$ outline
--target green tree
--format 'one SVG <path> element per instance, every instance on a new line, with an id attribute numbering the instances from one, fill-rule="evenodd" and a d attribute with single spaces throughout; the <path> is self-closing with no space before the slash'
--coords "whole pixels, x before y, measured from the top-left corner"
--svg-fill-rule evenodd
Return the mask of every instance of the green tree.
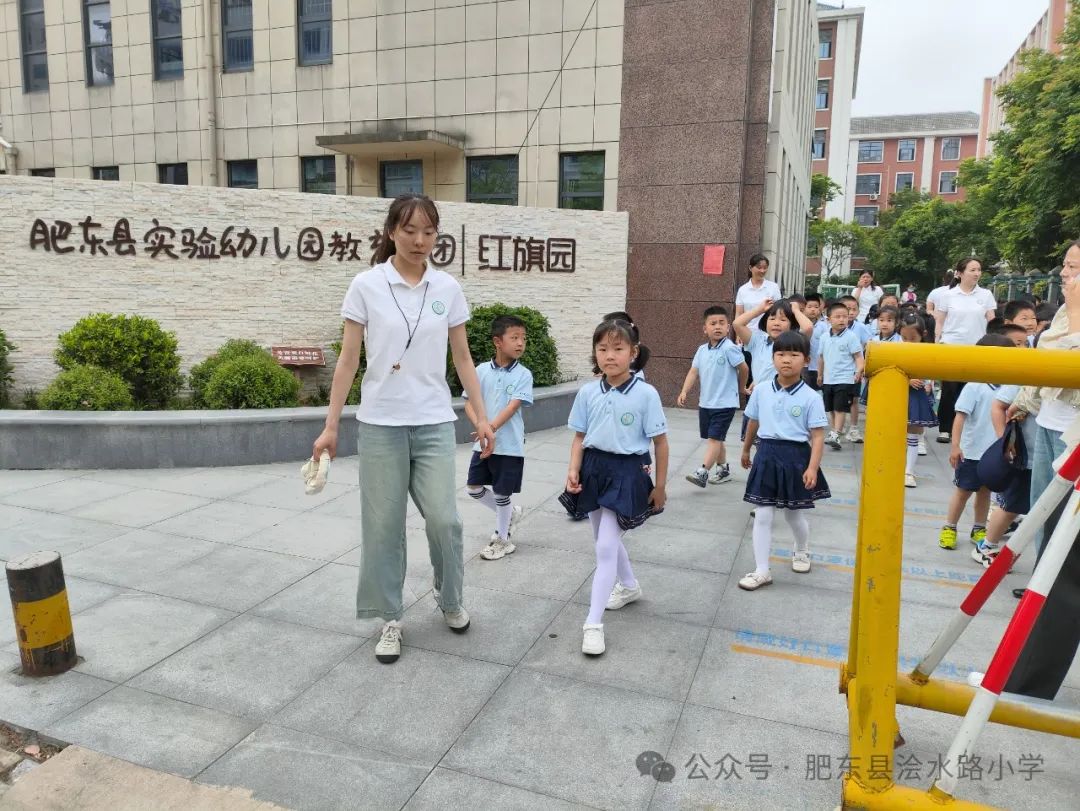
<path id="1" fill-rule="evenodd" d="M 821 275 L 824 280 L 838 273 L 853 255 L 864 255 L 869 248 L 871 243 L 867 229 L 855 222 L 845 223 L 835 217 L 827 220 L 813 220 L 809 226 L 810 243 L 811 253 L 821 256 Z"/>
<path id="2" fill-rule="evenodd" d="M 810 210 L 809 217 L 814 218 L 820 217 L 825 204 L 834 199 L 842 192 L 842 188 L 827 175 L 822 173 L 815 173 L 811 175 Z"/>

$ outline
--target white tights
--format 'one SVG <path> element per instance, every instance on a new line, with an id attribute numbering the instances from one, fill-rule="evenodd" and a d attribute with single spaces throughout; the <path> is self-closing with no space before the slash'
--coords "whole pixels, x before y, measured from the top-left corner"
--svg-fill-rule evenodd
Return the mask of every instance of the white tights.
<path id="1" fill-rule="evenodd" d="M 774 514 L 777 508 L 770 506 L 757 506 L 753 529 L 753 544 L 756 572 L 760 574 L 767 574 L 770 570 L 769 562 Z M 802 552 L 808 551 L 809 537 L 809 526 L 803 510 L 785 510 L 782 511 L 795 537 L 795 551 Z"/>
<path id="2" fill-rule="evenodd" d="M 588 514 L 594 531 L 596 549 L 596 568 L 592 584 L 590 608 L 586 624 L 601 624 L 607 602 L 615 585 L 616 578 L 625 586 L 631 588 L 637 585 L 626 550 L 621 538 L 622 532 L 615 513 L 603 507 Z"/>

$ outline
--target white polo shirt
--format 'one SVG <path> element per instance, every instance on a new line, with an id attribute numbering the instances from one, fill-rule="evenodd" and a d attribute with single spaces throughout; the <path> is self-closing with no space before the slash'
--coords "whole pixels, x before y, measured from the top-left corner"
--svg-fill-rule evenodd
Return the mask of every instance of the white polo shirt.
<path id="1" fill-rule="evenodd" d="M 470 314 L 461 286 L 452 276 L 429 265 L 417 287 L 410 287 L 388 260 L 356 275 L 345 296 L 341 311 L 342 317 L 365 326 L 366 369 L 361 386 L 361 400 L 357 413 L 357 420 L 376 425 L 426 425 L 454 421 L 456 417 L 451 405 L 451 394 L 445 378 L 449 329 L 469 321 Z"/>
<path id="2" fill-rule="evenodd" d="M 965 293 L 959 285 L 941 295 L 935 305 L 936 311 L 946 314 L 941 334 L 937 337 L 939 343 L 957 345 L 974 345 L 986 332 L 988 319 L 985 314 L 996 309 L 996 301 L 990 290 L 977 286 L 969 293 Z"/>
<path id="3" fill-rule="evenodd" d="M 755 287 L 751 279 L 739 287 L 736 293 L 735 304 L 743 307 L 745 312 L 752 310 L 766 299 L 771 299 L 775 302 L 784 297 L 778 284 L 770 279 L 765 278 L 760 287 Z"/>

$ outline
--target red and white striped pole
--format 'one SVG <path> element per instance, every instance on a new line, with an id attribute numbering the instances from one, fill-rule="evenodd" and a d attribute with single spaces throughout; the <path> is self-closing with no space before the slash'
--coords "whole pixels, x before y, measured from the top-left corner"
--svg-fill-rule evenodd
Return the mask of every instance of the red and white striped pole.
<path id="1" fill-rule="evenodd" d="M 958 778 L 957 769 L 961 756 L 970 755 L 978 736 L 986 724 L 1045 603 L 1047 594 L 1053 585 L 1080 530 L 1080 483 L 1077 483 L 1055 530 L 1045 547 L 1026 590 L 1005 632 L 983 679 L 975 694 L 941 769 L 941 777 L 933 784 L 936 791 L 952 797 Z"/>
<path id="2" fill-rule="evenodd" d="M 916 682 L 925 683 L 1012 567 L 1015 561 L 1046 522 L 1055 509 L 1080 478 L 1080 446 L 1078 446 L 1058 468 L 1052 480 L 989 567 L 973 587 L 949 622 L 911 674 Z"/>

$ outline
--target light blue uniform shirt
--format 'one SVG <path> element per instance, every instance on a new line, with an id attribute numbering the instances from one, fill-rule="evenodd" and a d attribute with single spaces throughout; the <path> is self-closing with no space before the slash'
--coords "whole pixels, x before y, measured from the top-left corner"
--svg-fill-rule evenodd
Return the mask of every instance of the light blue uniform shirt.
<path id="1" fill-rule="evenodd" d="M 830 326 L 828 320 L 820 320 L 815 323 L 810 345 L 810 358 L 808 366 L 810 371 L 817 371 L 819 367 L 818 363 L 821 352 L 821 343 L 823 338 L 830 330 Z"/>
<path id="2" fill-rule="evenodd" d="M 772 355 L 772 340 L 766 332 L 754 329 L 750 340 L 746 345 L 746 349 L 751 355 L 751 372 L 754 383 L 763 380 L 771 379 L 776 373 Z"/>
<path id="3" fill-rule="evenodd" d="M 1035 444 L 1036 429 L 1037 425 L 1033 414 L 1020 422 L 1021 430 L 1026 445 L 1027 457 L 1026 469 L 1032 469 Z M 1011 405 L 1019 393 L 1021 387 L 1016 385 L 1002 385 L 994 395 L 994 399 L 1007 405 Z"/>
<path id="4" fill-rule="evenodd" d="M 822 337 L 821 346 L 821 356 L 825 364 L 825 379 L 819 382 L 827 385 L 845 384 L 853 384 L 856 370 L 856 364 L 853 355 L 864 350 L 854 329 L 850 328 L 837 335 L 833 334 L 831 330 Z"/>
<path id="5" fill-rule="evenodd" d="M 770 381 L 763 381 L 754 388 L 745 410 L 746 417 L 759 422 L 758 436 L 762 438 L 809 442 L 811 429 L 827 427 L 828 421 L 821 395 L 801 380 L 789 387 L 781 387 L 777 375 Z"/>
<path id="6" fill-rule="evenodd" d="M 660 397 L 655 388 L 634 376 L 618 387 L 612 387 L 603 379 L 592 381 L 581 388 L 577 394 L 570 413 L 568 424 L 571 429 L 585 434 L 584 447 L 619 454 L 641 454 L 649 452 L 651 438 L 667 432 L 667 424 Z"/>
<path id="7" fill-rule="evenodd" d="M 859 321 L 856 321 L 849 325 L 849 331 L 853 331 L 859 339 L 860 343 L 864 350 L 868 342 L 874 337 L 872 331 L 869 326 Z"/>
<path id="8" fill-rule="evenodd" d="M 701 345 L 696 352 L 692 361 L 692 367 L 697 370 L 700 380 L 700 393 L 699 404 L 701 408 L 714 409 L 739 408 L 739 392 L 737 367 L 745 362 L 744 355 L 737 345 L 726 337 L 712 347 L 707 343 Z"/>
<path id="9" fill-rule="evenodd" d="M 956 402 L 955 411 L 966 415 L 960 441 L 960 450 L 965 460 L 978 461 L 989 446 L 997 440 L 997 435 L 993 428 L 990 411 L 992 401 L 1000 387 L 996 385 L 983 383 L 967 383 Z"/>
<path id="10" fill-rule="evenodd" d="M 533 377 L 530 371 L 516 360 L 506 367 L 500 367 L 493 360 L 477 365 L 476 369 L 487 415 L 491 420 L 500 413 L 514 400 L 520 400 L 523 406 L 531 406 L 533 402 Z M 520 407 L 514 414 L 496 433 L 495 454 L 507 456 L 524 456 L 524 446 L 525 434 L 522 414 Z M 482 450 L 477 442 L 473 447 L 474 451 Z"/>
<path id="11" fill-rule="evenodd" d="M 886 339 L 882 339 L 879 335 L 874 335 L 871 339 L 872 342 L 902 342 L 902 338 L 898 332 L 893 334 L 890 338 Z"/>

